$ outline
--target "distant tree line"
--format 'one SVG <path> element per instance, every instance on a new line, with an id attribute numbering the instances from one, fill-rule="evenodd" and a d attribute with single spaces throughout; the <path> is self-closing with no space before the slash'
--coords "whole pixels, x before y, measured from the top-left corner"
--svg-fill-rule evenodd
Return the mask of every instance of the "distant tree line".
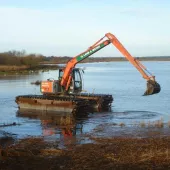
<path id="1" fill-rule="evenodd" d="M 83 63 L 100 62 L 106 62 L 123 61 L 129 61 L 124 57 L 89 57 L 80 62 Z M 45 57 L 45 60 L 41 63 L 61 64 L 66 63 L 74 57 L 62 56 L 64 57 L 49 56 L 51 57 Z M 137 59 L 141 61 L 170 61 L 170 56 L 153 56 L 149 57 L 134 57 Z"/>
<path id="2" fill-rule="evenodd" d="M 61 64 L 66 63 L 74 57 L 62 56 L 44 56 L 40 54 L 26 54 L 26 52 L 25 50 L 19 51 L 14 50 L 12 51 L 11 51 L 0 53 L 0 65 L 14 65 L 18 66 L 25 65 L 31 67 L 35 67 L 40 64 L 51 64 L 49 63 L 56 64 Z M 100 62 L 121 61 L 126 61 L 128 60 L 124 57 L 89 57 L 82 61 L 81 63 Z M 138 57 L 137 59 L 141 60 L 142 61 L 170 61 L 170 56 L 154 56 L 152 57 Z"/>
<path id="3" fill-rule="evenodd" d="M 46 56 L 44 62 L 48 63 L 61 64 L 66 63 L 71 59 L 74 57 L 62 56 L 48 56 L 47 58 Z"/>
<path id="4" fill-rule="evenodd" d="M 83 63 L 98 62 L 102 62 L 117 61 L 125 61 L 126 59 L 127 58 L 119 57 L 114 58 L 116 57 L 89 57 L 80 62 Z M 44 61 L 47 63 L 55 63 L 57 64 L 66 63 L 74 57 L 71 57 L 65 56 L 61 57 L 51 56 L 46 58 L 49 58 Z"/>
<path id="5" fill-rule="evenodd" d="M 23 50 L 24 51 L 18 51 L 12 50 L 14 51 L 11 51 L 0 53 L 0 65 L 14 65 L 19 66 L 24 65 L 32 67 L 38 65 L 40 62 L 45 61 L 45 57 L 43 55 L 35 54 L 25 54 L 27 53 Z"/>

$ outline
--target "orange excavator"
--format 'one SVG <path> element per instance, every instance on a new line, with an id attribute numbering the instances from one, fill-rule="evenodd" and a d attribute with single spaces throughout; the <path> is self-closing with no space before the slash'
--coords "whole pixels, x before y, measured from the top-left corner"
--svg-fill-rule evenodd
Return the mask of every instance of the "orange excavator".
<path id="1" fill-rule="evenodd" d="M 131 55 L 113 34 L 108 33 L 98 41 L 91 46 L 87 50 L 71 59 L 66 65 L 66 67 L 59 69 L 59 73 L 58 80 L 50 79 L 46 81 L 42 81 L 40 87 L 42 95 L 25 95 L 16 97 L 16 103 L 18 104 L 19 110 L 35 110 L 49 112 L 67 112 L 71 113 L 75 115 L 86 115 L 90 112 L 95 112 L 108 111 L 110 110 L 113 99 L 112 95 L 106 94 L 82 93 L 82 76 L 81 69 L 75 68 L 76 64 L 82 61 L 93 54 L 105 47 L 111 43 L 123 54 L 126 58 L 141 74 L 143 78 L 147 80 L 147 89 L 143 95 L 150 95 L 154 94 L 159 93 L 161 89 L 160 85 L 156 82 L 155 78 L 138 60 L 131 56 Z M 107 38 L 107 40 L 103 39 Z"/>
<path id="2" fill-rule="evenodd" d="M 80 93 L 82 90 L 82 80 L 81 75 L 79 69 L 75 68 L 76 64 L 80 62 L 98 51 L 105 47 L 111 43 L 119 50 L 134 67 L 140 72 L 143 77 L 143 78 L 147 80 L 147 89 L 144 95 L 150 95 L 161 92 L 160 91 L 160 86 L 156 81 L 154 76 L 147 70 L 145 66 L 141 64 L 139 60 L 135 59 L 125 48 L 114 35 L 110 33 L 106 33 L 105 36 L 95 43 L 85 51 L 82 53 L 76 56 L 68 62 L 65 68 L 59 70 L 59 81 L 47 80 L 49 81 L 43 81 L 41 84 L 41 91 L 43 94 L 70 93 Z M 104 38 L 108 38 L 105 41 Z"/>

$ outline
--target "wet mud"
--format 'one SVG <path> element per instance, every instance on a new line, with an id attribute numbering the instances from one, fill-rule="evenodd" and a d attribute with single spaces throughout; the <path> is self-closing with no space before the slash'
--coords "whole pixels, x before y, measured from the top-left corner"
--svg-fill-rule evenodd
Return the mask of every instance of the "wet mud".
<path id="1" fill-rule="evenodd" d="M 0 147 L 1 149 L 11 145 L 15 143 L 15 139 L 13 137 L 9 136 L 2 136 L 4 137 L 0 137 Z"/>
<path id="2" fill-rule="evenodd" d="M 113 169 L 170 169 L 170 137 L 154 138 L 144 138 L 140 139 L 134 138 L 92 138 L 96 142 L 92 144 L 87 144 L 76 146 L 71 149 L 62 150 L 57 148 L 59 147 L 57 143 L 44 142 L 43 138 L 31 138 L 23 139 L 19 141 L 13 145 L 8 146 L 0 150 L 0 168 L 5 170 L 18 169 L 31 169 L 42 170 L 53 169 L 76 170 L 95 170 L 104 169 L 108 170 Z"/>

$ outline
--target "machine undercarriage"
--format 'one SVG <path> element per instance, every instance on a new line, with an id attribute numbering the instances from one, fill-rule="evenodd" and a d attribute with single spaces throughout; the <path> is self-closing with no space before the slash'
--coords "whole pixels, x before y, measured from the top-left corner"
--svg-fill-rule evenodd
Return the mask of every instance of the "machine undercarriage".
<path id="1" fill-rule="evenodd" d="M 18 105 L 20 111 L 33 111 L 46 112 L 46 113 L 50 112 L 63 113 L 70 113 L 76 116 L 82 115 L 86 115 L 90 113 L 96 112 L 109 111 L 111 110 L 111 105 L 113 101 L 113 99 L 112 95 L 102 94 L 97 94 L 81 93 L 83 94 L 75 95 L 31 95 L 17 96 L 16 98 L 16 102 Z"/>

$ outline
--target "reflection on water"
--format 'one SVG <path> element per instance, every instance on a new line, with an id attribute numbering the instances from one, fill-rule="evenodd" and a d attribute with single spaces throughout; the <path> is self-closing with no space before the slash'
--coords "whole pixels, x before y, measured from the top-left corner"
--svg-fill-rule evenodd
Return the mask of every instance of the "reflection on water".
<path id="1" fill-rule="evenodd" d="M 39 119 L 42 130 L 42 135 L 46 140 L 50 141 L 50 140 L 59 142 L 59 147 L 66 147 L 68 148 L 72 146 L 72 145 L 81 144 L 81 140 L 77 140 L 76 137 L 77 135 L 77 137 L 82 134 L 83 126 L 82 121 L 79 120 L 71 114 L 56 114 L 53 112 L 49 113 L 45 112 L 24 112 L 18 111 L 17 114 L 18 117 L 23 117 L 31 119 Z M 85 119 L 85 118 L 86 117 L 82 118 Z"/>
<path id="2" fill-rule="evenodd" d="M 160 119 L 162 115 L 156 112 L 136 111 L 113 112 L 101 113 L 90 114 L 89 116 L 83 117 L 75 117 L 71 114 L 56 114 L 53 112 L 49 113 L 45 112 L 25 112 L 17 111 L 17 117 L 27 118 L 30 120 L 39 120 L 41 134 L 39 135 L 44 137 L 44 139 L 48 141 L 57 142 L 60 148 L 65 148 L 70 149 L 74 146 L 78 144 L 84 144 L 82 143 L 92 142 L 91 136 L 104 137 L 114 137 L 119 136 L 128 137 L 139 137 L 143 136 L 144 137 L 149 136 L 148 133 L 155 133 L 155 132 L 159 135 L 163 135 L 167 134 L 167 128 L 163 130 L 159 128 L 152 127 L 152 129 L 144 128 L 142 120 L 146 121 L 145 126 L 151 126 L 151 122 L 155 120 Z M 148 124 L 150 121 L 150 125 Z"/>

